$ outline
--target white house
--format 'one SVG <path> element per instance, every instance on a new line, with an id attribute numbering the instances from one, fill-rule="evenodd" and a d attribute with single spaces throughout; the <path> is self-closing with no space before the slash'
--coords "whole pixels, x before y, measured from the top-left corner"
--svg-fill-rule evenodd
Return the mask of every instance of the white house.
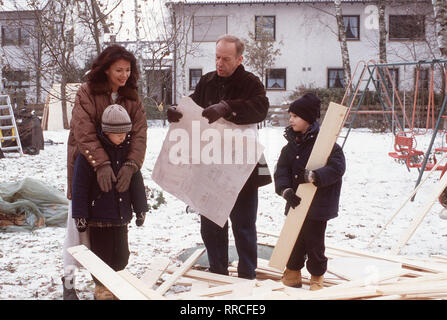
<path id="1" fill-rule="evenodd" d="M 0 90 L 11 95 L 13 102 L 17 99 L 22 100 L 26 98 L 28 102 L 35 103 L 39 94 L 37 87 L 42 85 L 42 78 L 38 70 L 39 59 L 41 59 L 39 47 L 39 40 L 34 36 L 37 17 L 49 1 L 36 1 L 32 7 L 25 1 L 18 1 L 4 0 L 0 9 L 0 28 L 1 32 L 0 43 L 0 77 L 1 79 Z"/>
<path id="2" fill-rule="evenodd" d="M 174 68 L 173 86 L 177 101 L 180 96 L 190 94 L 201 75 L 214 70 L 215 42 L 220 35 L 228 33 L 247 39 L 249 30 L 255 34 L 255 26 L 261 24 L 261 29 L 272 37 L 282 54 L 276 58 L 275 64 L 268 72 L 264 82 L 271 105 L 279 105 L 288 101 L 288 97 L 296 88 L 331 88 L 343 85 L 343 73 L 341 52 L 333 1 L 313 0 L 260 1 L 256 0 L 185 0 L 181 1 L 169 1 L 167 5 L 170 10 L 174 23 L 183 23 L 188 33 L 185 42 L 178 44 L 177 57 L 182 55 L 181 50 L 189 50 L 183 64 L 178 62 Z M 434 30 L 433 8 L 429 0 L 414 0 L 412 1 L 389 1 L 385 11 L 385 19 L 388 33 L 387 38 L 387 62 L 419 61 L 439 57 Z M 342 10 L 352 71 L 359 61 L 379 60 L 379 37 L 377 1 L 342 0 Z M 413 87 L 415 71 L 413 66 L 400 66 L 392 70 L 397 86 Z M 247 70 L 252 71 L 248 65 Z"/>
<path id="3" fill-rule="evenodd" d="M 84 2 L 68 2 L 49 0 L 1 0 L 0 5 L 0 77 L 2 81 L 0 89 L 11 96 L 13 100 L 26 98 L 28 104 L 38 104 L 44 102 L 48 94 L 57 94 L 51 89 L 53 85 L 61 82 L 62 73 L 61 69 L 65 69 L 66 82 L 78 81 L 77 70 L 82 69 L 87 61 L 97 54 L 93 38 L 85 20 L 86 12 Z M 102 43 L 103 31 L 99 31 Z"/>

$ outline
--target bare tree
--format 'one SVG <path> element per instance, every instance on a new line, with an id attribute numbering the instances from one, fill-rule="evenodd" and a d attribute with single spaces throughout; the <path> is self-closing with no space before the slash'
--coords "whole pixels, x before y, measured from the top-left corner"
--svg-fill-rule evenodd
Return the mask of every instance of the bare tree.
<path id="1" fill-rule="evenodd" d="M 89 31 L 96 47 L 96 53 L 99 55 L 102 50 L 103 45 L 102 41 L 104 33 L 110 33 L 110 27 L 113 23 L 109 18 L 112 13 L 119 7 L 123 0 L 109 0 L 105 1 L 91 0 L 76 1 L 76 3 L 78 10 L 78 17 L 80 21 Z"/>
<path id="2" fill-rule="evenodd" d="M 196 56 L 200 53 L 200 42 L 194 42 L 189 39 L 193 26 L 193 16 L 194 12 L 189 11 L 187 12 L 183 3 L 173 4 L 171 3 L 169 7 L 170 15 L 169 25 L 164 27 L 164 29 L 169 30 L 167 34 L 166 40 L 168 40 L 170 50 L 173 56 L 173 76 L 174 84 L 173 88 L 174 96 L 174 100 L 173 102 L 175 105 L 177 93 L 181 95 L 187 95 L 189 89 L 187 85 L 186 77 L 188 70 L 186 70 L 187 62 L 187 58 L 192 58 Z M 176 80 L 177 74 L 180 75 L 182 87 L 178 88 Z"/>
<path id="3" fill-rule="evenodd" d="M 275 45 L 275 41 L 271 40 L 269 34 L 263 30 L 262 23 L 257 25 L 255 33 L 248 31 L 248 39 L 244 39 L 246 47 L 246 52 L 244 56 L 245 64 L 250 67 L 251 67 L 252 71 L 260 77 L 261 81 L 264 81 L 266 76 L 266 71 L 274 65 L 277 57 L 281 54 L 281 50 Z M 281 40 L 278 43 L 279 47 L 283 44 Z"/>

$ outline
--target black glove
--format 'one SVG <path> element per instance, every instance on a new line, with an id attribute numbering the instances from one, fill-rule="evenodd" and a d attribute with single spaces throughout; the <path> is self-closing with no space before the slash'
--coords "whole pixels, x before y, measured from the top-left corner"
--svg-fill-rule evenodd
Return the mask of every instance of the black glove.
<path id="1" fill-rule="evenodd" d="M 218 103 L 210 106 L 204 109 L 202 113 L 202 116 L 208 119 L 209 124 L 210 124 L 216 121 L 227 114 L 227 113 L 231 111 L 231 109 L 228 104 L 222 101 Z"/>
<path id="2" fill-rule="evenodd" d="M 98 184 L 101 190 L 105 193 L 109 192 L 112 188 L 112 184 L 117 181 L 112 168 L 111 168 L 110 164 L 106 164 L 99 167 L 98 167 L 96 171 Z"/>
<path id="3" fill-rule="evenodd" d="M 143 225 L 145 220 L 146 214 L 145 212 L 140 212 L 142 213 L 136 213 L 136 220 L 135 222 L 138 227 L 142 226 Z"/>
<path id="4" fill-rule="evenodd" d="M 118 181 L 116 185 L 116 190 L 121 193 L 127 191 L 129 187 L 133 174 L 138 171 L 138 167 L 132 160 L 128 160 L 120 169 L 118 173 L 117 178 Z"/>
<path id="5" fill-rule="evenodd" d="M 293 208 L 294 208 L 300 204 L 301 200 L 301 198 L 296 195 L 294 190 L 291 188 L 286 188 L 282 193 L 283 198 L 287 200 L 287 203 Z"/>
<path id="6" fill-rule="evenodd" d="M 167 110 L 167 114 L 168 122 L 179 122 L 179 121 L 182 117 L 183 116 L 181 112 L 177 111 L 176 107 L 174 106 L 170 106 Z"/>
<path id="7" fill-rule="evenodd" d="M 88 223 L 86 219 L 84 218 L 74 218 L 76 227 L 78 231 L 79 232 L 81 233 L 86 231 L 87 227 L 88 227 Z"/>
<path id="8" fill-rule="evenodd" d="M 299 168 L 297 172 L 295 177 L 297 181 L 299 184 L 306 183 L 310 183 L 315 181 L 315 175 L 313 171 L 302 168 Z"/>

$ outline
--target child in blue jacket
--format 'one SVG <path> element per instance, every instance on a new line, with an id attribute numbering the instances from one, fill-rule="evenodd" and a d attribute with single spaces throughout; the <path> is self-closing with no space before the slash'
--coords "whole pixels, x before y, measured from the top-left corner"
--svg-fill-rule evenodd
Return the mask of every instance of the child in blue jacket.
<path id="1" fill-rule="evenodd" d="M 325 233 L 327 221 L 337 216 L 343 175 L 345 171 L 345 157 L 340 146 L 335 144 L 325 166 L 312 171 L 305 169 L 319 131 L 319 125 L 316 120 L 320 115 L 320 99 L 312 93 L 307 93 L 289 106 L 290 124 L 285 130 L 284 136 L 288 142 L 281 152 L 274 175 L 275 191 L 287 201 L 285 211 L 286 215 L 291 207 L 294 208 L 300 204 L 301 199 L 296 194 L 298 185 L 304 183 L 313 183 L 317 189 L 283 275 L 282 281 L 286 286 L 302 287 L 301 270 L 305 264 L 311 276 L 310 285 L 310 290 L 317 290 L 323 288 L 324 274 L 327 269 L 327 259 L 324 254 L 325 248 Z"/>
<path id="2" fill-rule="evenodd" d="M 120 105 L 115 104 L 107 107 L 102 116 L 101 128 L 98 128 L 98 137 L 109 157 L 111 166 L 116 176 L 122 166 L 130 166 L 133 172 L 129 189 L 121 193 L 116 190 L 115 186 L 107 193 L 102 192 L 97 182 L 96 173 L 85 157 L 80 152 L 77 157 L 74 169 L 72 187 L 72 216 L 79 232 L 83 232 L 89 227 L 90 248 L 95 254 L 116 271 L 124 269 L 128 263 L 129 254 L 127 225 L 132 220 L 132 211 L 136 212 L 136 225 L 141 226 L 144 222 L 146 213 L 148 210 L 147 199 L 142 175 L 138 167 L 132 162 L 127 160 L 130 143 L 131 120 L 125 108 Z M 95 299 L 114 299 L 113 294 L 93 276 L 95 284 Z"/>

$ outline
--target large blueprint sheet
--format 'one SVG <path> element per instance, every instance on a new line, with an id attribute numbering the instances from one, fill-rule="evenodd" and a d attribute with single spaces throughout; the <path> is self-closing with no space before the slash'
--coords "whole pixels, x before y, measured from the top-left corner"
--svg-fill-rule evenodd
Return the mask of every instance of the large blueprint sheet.
<path id="1" fill-rule="evenodd" d="M 264 148 L 259 142 L 256 125 L 236 125 L 228 121 L 221 119 L 211 124 L 201 114 L 203 109 L 197 105 L 188 97 L 183 97 L 176 108 L 184 114 L 179 123 L 171 123 L 160 153 L 153 169 L 152 179 L 165 190 L 192 207 L 198 212 L 223 228 L 235 203 L 238 195 L 259 160 Z"/>

